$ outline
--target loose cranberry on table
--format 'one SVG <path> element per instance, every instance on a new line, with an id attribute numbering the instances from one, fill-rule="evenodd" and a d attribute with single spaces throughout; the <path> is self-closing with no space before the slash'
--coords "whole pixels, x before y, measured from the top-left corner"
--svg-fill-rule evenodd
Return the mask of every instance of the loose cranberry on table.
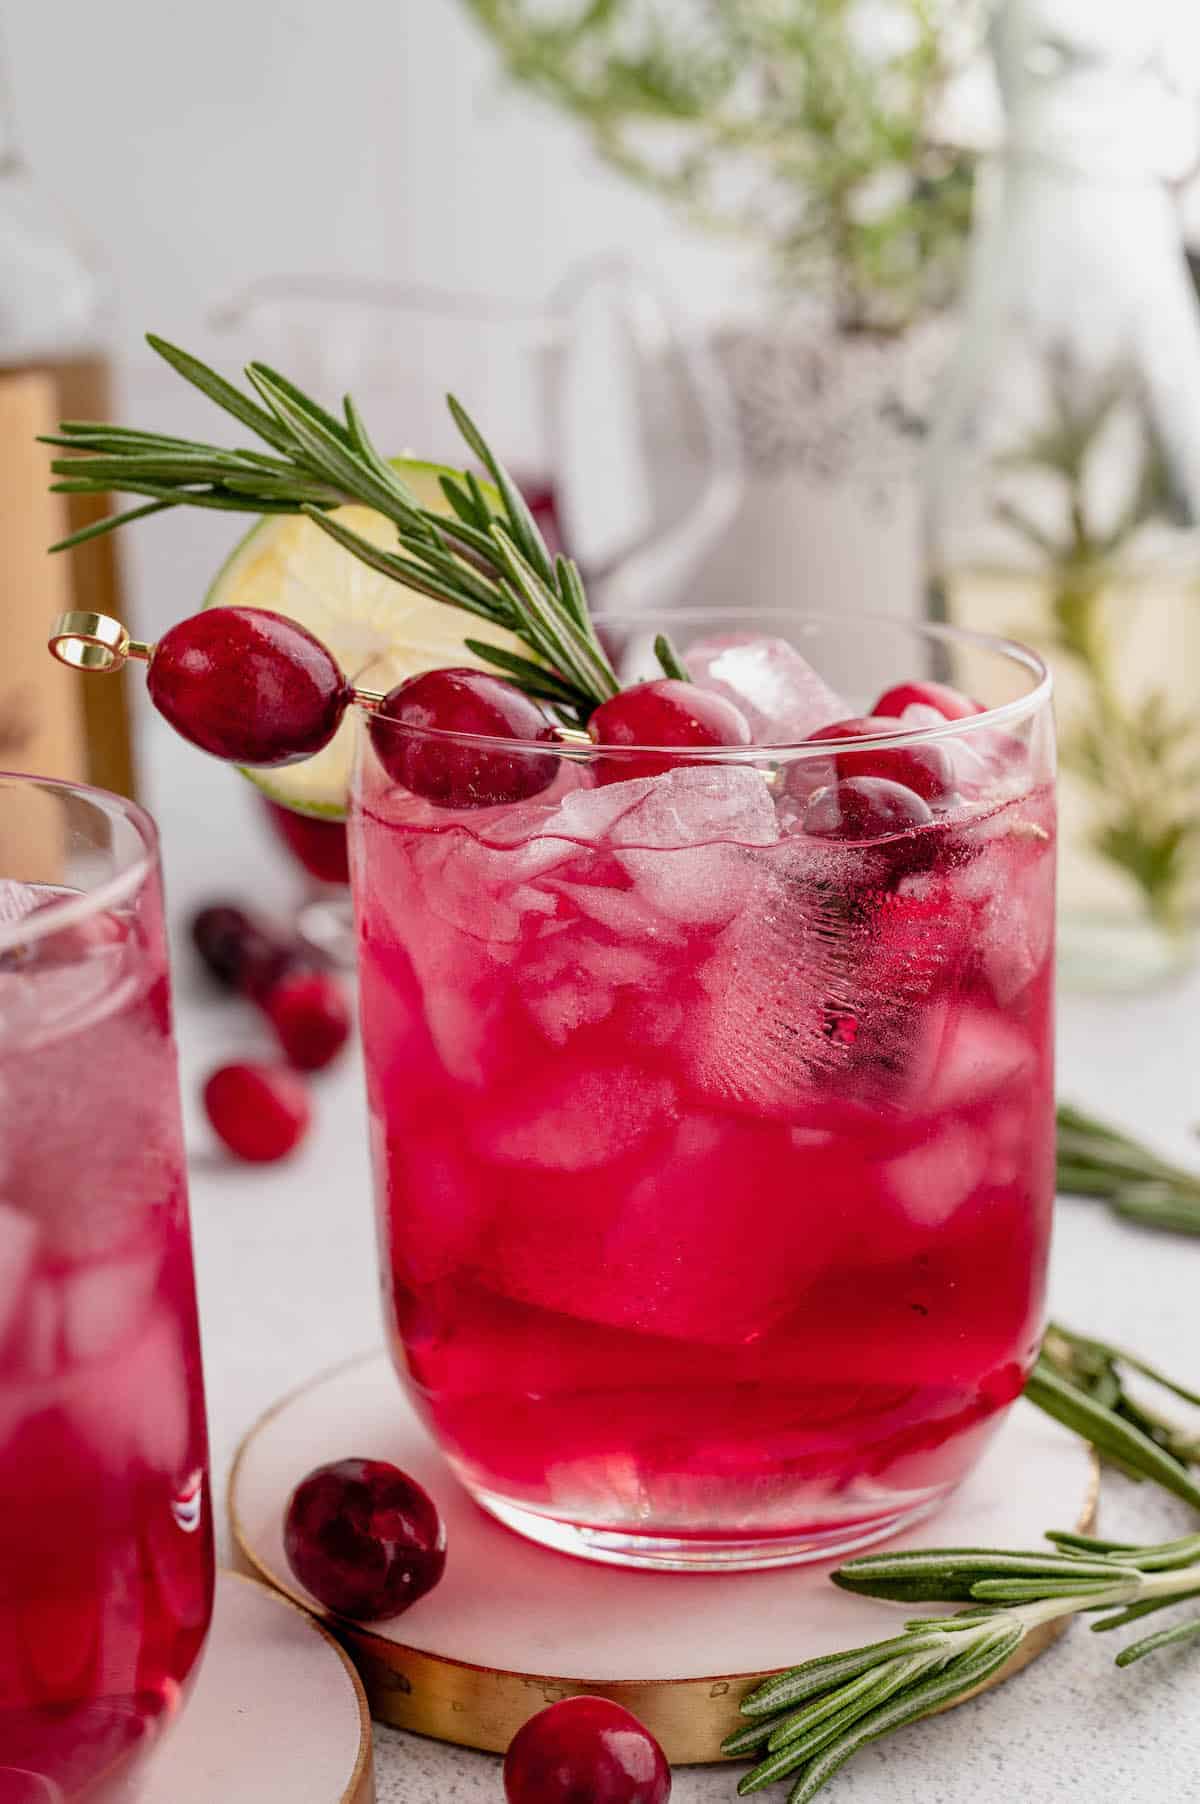
<path id="1" fill-rule="evenodd" d="M 283 1067 L 238 1062 L 221 1067 L 209 1077 L 202 1095 L 211 1126 L 229 1150 L 243 1161 L 268 1164 L 284 1158 L 296 1148 L 308 1130 L 311 1119 L 311 1107 L 305 1085 L 299 1077 Z"/>
<path id="2" fill-rule="evenodd" d="M 349 1036 L 351 1024 L 350 1011 L 342 985 L 329 972 L 300 972 L 284 977 L 271 988 L 262 1001 L 263 1010 L 276 1032 L 282 1049 L 289 1063 L 299 1071 L 314 1071 L 324 1068 L 341 1052 Z"/>
<path id="3" fill-rule="evenodd" d="M 432 737 L 441 733 L 524 741 L 528 746 L 556 742 L 556 729 L 536 701 L 503 679 L 478 670 L 450 668 L 420 673 L 391 690 L 371 720 L 370 733 L 375 753 L 390 776 L 414 794 L 440 806 L 468 809 L 530 799 L 555 780 L 560 760 L 550 754 L 515 748 L 510 752 L 457 739 Z"/>
<path id="4" fill-rule="evenodd" d="M 507 1804 L 665 1804 L 671 1793 L 671 1773 L 660 1745 L 639 1720 L 622 1706 L 600 1697 L 580 1696 L 552 1704 L 526 1722 L 511 1742 L 504 1763 L 504 1784 Z"/>
<path id="5" fill-rule="evenodd" d="M 196 913 L 191 926 L 192 940 L 208 972 L 223 986 L 258 1001 L 302 962 L 299 944 L 235 904 L 222 902 L 207 906 Z"/>
<path id="6" fill-rule="evenodd" d="M 899 684 L 885 691 L 876 703 L 872 711 L 873 716 L 899 718 L 909 706 L 920 706 L 932 708 L 946 720 L 960 720 L 984 712 L 983 706 L 950 686 L 934 681 L 914 681 Z"/>
<path id="7" fill-rule="evenodd" d="M 329 651 L 301 625 L 267 609 L 215 606 L 178 623 L 157 643 L 150 661 L 146 685 L 154 705 L 181 735 L 215 756 L 242 764 L 267 767 L 283 765 L 311 756 L 329 742 L 341 721 L 350 698 L 349 685 Z"/>
<path id="8" fill-rule="evenodd" d="M 751 731 L 743 712 L 728 698 L 681 680 L 664 678 L 633 685 L 601 704 L 590 717 L 588 733 L 597 744 L 615 747 L 656 746 L 666 748 L 741 746 L 751 743 Z M 623 757 L 597 761 L 597 778 L 601 784 L 657 775 L 688 762 L 683 758 Z"/>
<path id="9" fill-rule="evenodd" d="M 955 791 L 953 767 L 947 752 L 935 742 L 900 746 L 879 746 L 861 751 L 843 750 L 834 754 L 832 760 L 838 778 L 868 777 L 886 779 L 910 789 L 926 802 L 943 801 Z M 820 729 L 809 737 L 807 744 L 887 735 L 898 731 L 892 718 L 869 716 L 848 718 Z"/>
<path id="10" fill-rule="evenodd" d="M 416 1481 L 389 1462 L 350 1457 L 315 1468 L 294 1490 L 285 1511 L 284 1548 L 293 1573 L 319 1602 L 339 1614 L 361 1620 L 384 1620 L 400 1615 L 441 1580 L 446 1560 L 446 1536 L 436 1504 Z"/>

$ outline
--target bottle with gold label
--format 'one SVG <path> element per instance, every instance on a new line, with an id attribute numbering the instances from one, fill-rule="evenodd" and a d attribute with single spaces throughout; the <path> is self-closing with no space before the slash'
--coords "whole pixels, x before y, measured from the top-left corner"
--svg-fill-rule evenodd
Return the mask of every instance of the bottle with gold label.
<path id="1" fill-rule="evenodd" d="M 1127 7 L 1087 0 L 1001 0 L 991 42 L 1007 119 L 1006 145 L 982 178 L 962 338 L 943 388 L 928 448 L 926 513 L 930 609 L 958 625 L 1003 633 L 1035 645 L 1055 669 L 1060 724 L 1062 964 L 1067 977 L 1100 986 L 1135 986 L 1193 959 L 1200 925 L 1200 309 L 1188 274 L 1171 183 L 1195 160 L 1197 64 L 1191 10 L 1154 0 Z"/>

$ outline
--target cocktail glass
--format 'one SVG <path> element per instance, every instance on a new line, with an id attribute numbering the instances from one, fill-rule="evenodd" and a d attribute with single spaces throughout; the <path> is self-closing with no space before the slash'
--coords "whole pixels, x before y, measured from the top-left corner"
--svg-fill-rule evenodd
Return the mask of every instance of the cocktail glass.
<path id="1" fill-rule="evenodd" d="M 1054 865 L 1053 738 L 1048 679 L 1036 656 L 998 639 L 883 619 L 742 613 L 601 619 L 598 628 L 623 682 L 657 674 L 650 647 L 659 626 L 681 647 L 757 637 L 762 718 L 787 720 L 789 685 L 803 707 L 806 678 L 781 640 L 802 652 L 853 716 L 901 678 L 942 678 L 987 705 L 984 712 L 951 722 L 926 709 L 886 723 L 902 736 L 855 741 L 857 767 L 819 742 L 669 753 L 577 745 L 558 753 L 552 784 L 518 803 L 458 809 L 419 799 L 389 777 L 377 753 L 384 732 L 434 760 L 495 755 L 545 761 L 547 751 L 380 723 L 361 736 L 350 840 L 384 1292 L 396 1368 L 457 1474 L 484 1508 L 534 1541 L 628 1565 L 724 1570 L 842 1554 L 900 1528 L 933 1508 L 963 1477 L 1023 1386 L 1039 1342 L 1053 1187 L 1052 961 Z M 865 837 L 821 836 L 812 795 L 888 750 L 942 770 L 944 793 L 923 825 Z"/>
<path id="2" fill-rule="evenodd" d="M 178 1709 L 207 1632 L 212 1600 L 213 1556 L 203 1396 L 156 833 L 134 805 L 104 792 L 17 776 L 0 776 L 0 1800 L 36 1804 L 132 1798 L 146 1755 Z"/>

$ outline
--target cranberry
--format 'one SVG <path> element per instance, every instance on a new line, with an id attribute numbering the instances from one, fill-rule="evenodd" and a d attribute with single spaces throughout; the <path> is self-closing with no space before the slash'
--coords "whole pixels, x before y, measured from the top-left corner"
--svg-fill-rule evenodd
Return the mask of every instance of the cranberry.
<path id="1" fill-rule="evenodd" d="M 723 695 L 681 680 L 663 678 L 631 686 L 600 705 L 591 716 L 588 731 L 595 742 L 616 747 L 744 746 L 751 742 L 751 729 L 742 711 Z M 689 761 L 677 758 L 633 757 L 598 761 L 597 778 L 601 784 L 660 774 Z"/>
<path id="2" fill-rule="evenodd" d="M 266 996 L 299 963 L 300 955 L 297 945 L 234 904 L 219 903 L 200 910 L 193 919 L 191 930 L 194 944 L 209 973 L 223 986 L 257 1000 Z"/>
<path id="3" fill-rule="evenodd" d="M 914 791 L 887 779 L 858 777 L 842 780 L 815 793 L 809 800 L 802 821 L 803 831 L 812 836 L 845 840 L 868 840 L 904 832 L 931 823 L 934 817 L 928 806 Z"/>
<path id="4" fill-rule="evenodd" d="M 542 744 L 555 741 L 555 729 L 536 702 L 505 680 L 476 669 L 437 669 L 411 677 L 390 691 L 369 725 L 373 746 L 388 775 L 413 793 L 442 807 L 473 808 L 528 799 L 548 787 L 557 774 L 558 759 L 523 748 L 510 753 L 461 739 L 439 738 L 433 734 L 455 734 Z"/>
<path id="5" fill-rule="evenodd" d="M 321 883 L 343 886 L 350 882 L 346 823 L 340 819 L 324 818 L 301 813 L 263 797 L 262 801 L 277 835 L 309 875 Z"/>
<path id="6" fill-rule="evenodd" d="M 284 1544 L 288 1562 L 299 1581 L 325 1606 L 339 1614 L 363 1620 L 382 1620 L 400 1615 L 441 1580 L 446 1562 L 446 1535 L 437 1507 L 422 1487 L 395 1466 L 379 1460 L 347 1458 L 315 1468 L 293 1491 L 285 1515 Z"/>
<path id="7" fill-rule="evenodd" d="M 953 793 L 955 787 L 952 763 L 946 751 L 935 742 L 858 751 L 838 751 L 832 759 L 838 778 L 869 777 L 887 779 L 910 789 L 926 802 L 943 799 Z M 870 716 L 850 718 L 825 726 L 809 736 L 809 743 L 883 735 L 897 731 L 893 719 Z"/>
<path id="8" fill-rule="evenodd" d="M 909 706 L 920 706 L 932 708 L 946 720 L 959 720 L 984 712 L 983 706 L 950 686 L 933 681 L 919 682 L 903 683 L 890 688 L 881 695 L 872 712 L 875 717 L 901 717 Z"/>
<path id="9" fill-rule="evenodd" d="M 275 984 L 261 1001 L 263 1009 L 274 1028 L 288 1062 L 298 1070 L 313 1071 L 326 1067 L 343 1048 L 349 1036 L 351 1017 L 343 988 L 330 973 L 298 971 Z"/>
<path id="10" fill-rule="evenodd" d="M 577 1696 L 547 1706 L 523 1725 L 509 1746 L 504 1763 L 504 1785 L 507 1804 L 665 1804 L 671 1793 L 671 1773 L 660 1745 L 638 1719 L 620 1705 L 599 1697 Z"/>
<path id="11" fill-rule="evenodd" d="M 306 1088 L 300 1079 L 285 1068 L 237 1062 L 220 1068 L 209 1077 L 204 1089 L 204 1102 L 212 1127 L 231 1152 L 246 1162 L 263 1163 L 278 1161 L 294 1150 L 309 1128 L 311 1111 Z"/>
<path id="12" fill-rule="evenodd" d="M 820 837 L 851 839 L 874 838 L 910 830 L 930 824 L 934 818 L 931 809 L 914 791 L 889 779 L 856 777 L 841 780 L 814 793 L 809 799 L 802 823 L 806 833 Z"/>
<path id="13" fill-rule="evenodd" d="M 257 608 L 210 608 L 173 626 L 157 644 L 150 662 L 147 684 L 154 705 L 183 737 L 216 756 L 246 765 L 280 766 L 311 756 L 329 742 L 340 723 L 350 696 L 349 686 L 329 651 L 301 625 L 271 611 Z"/>

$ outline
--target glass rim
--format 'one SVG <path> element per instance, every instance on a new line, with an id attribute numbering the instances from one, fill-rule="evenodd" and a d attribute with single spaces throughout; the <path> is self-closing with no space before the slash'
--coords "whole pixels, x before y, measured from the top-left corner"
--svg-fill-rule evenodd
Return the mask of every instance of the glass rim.
<path id="1" fill-rule="evenodd" d="M 515 747 L 536 754 L 586 763 L 602 756 L 606 761 L 632 761 L 655 753 L 659 758 L 677 755 L 682 763 L 721 766 L 758 766 L 765 760 L 794 762 L 827 758 L 844 751 L 866 752 L 967 738 L 972 733 L 1008 727 L 1043 709 L 1053 695 L 1053 672 L 1034 649 L 1012 638 L 938 622 L 906 619 L 876 611 L 831 612 L 767 608 L 753 611 L 755 619 L 778 618 L 796 625 L 883 627 L 945 643 L 968 645 L 1000 656 L 1024 668 L 1034 681 L 1026 694 L 960 719 L 848 738 L 716 746 L 669 747 L 634 745 L 612 746 L 582 739 L 542 740 L 485 735 L 401 722 L 357 703 L 354 709 L 361 722 L 377 722 L 393 731 L 439 743 L 477 747 L 513 755 Z M 602 610 L 593 616 L 593 625 L 641 626 L 648 631 L 657 623 L 716 624 L 737 610 L 665 608 L 637 614 Z M 504 678 L 499 667 L 484 673 Z M 370 670 L 370 662 L 355 680 Z"/>
<path id="2" fill-rule="evenodd" d="M 152 818 L 137 802 L 98 786 L 24 772 L 0 770 L 0 790 L 13 786 L 77 798 L 103 812 L 121 815 L 131 824 L 141 840 L 141 850 L 81 894 L 52 902 L 11 923 L 0 922 L 0 952 L 41 940 L 126 901 L 156 868 L 160 850 L 159 832 Z M 0 867 L 0 880 L 18 881 Z"/>

